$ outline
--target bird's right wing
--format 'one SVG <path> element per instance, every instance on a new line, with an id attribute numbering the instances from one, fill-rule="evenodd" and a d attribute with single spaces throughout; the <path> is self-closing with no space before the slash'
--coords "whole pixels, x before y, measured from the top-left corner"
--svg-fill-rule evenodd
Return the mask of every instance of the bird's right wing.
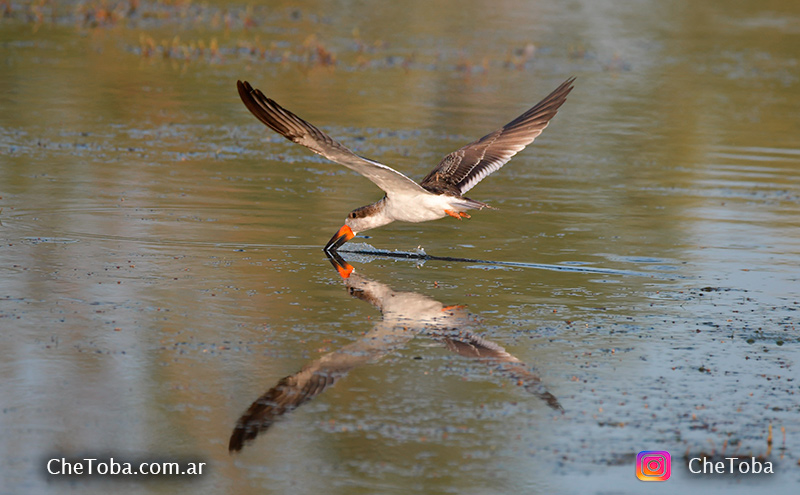
<path id="1" fill-rule="evenodd" d="M 536 105 L 503 127 L 464 147 L 447 155 L 420 183 L 426 189 L 436 192 L 449 192 L 450 194 L 463 195 L 489 174 L 499 169 L 517 153 L 523 149 L 541 134 L 573 88 L 574 78 L 569 78 L 555 90 Z"/>
<path id="2" fill-rule="evenodd" d="M 425 193 L 428 192 L 408 177 L 385 165 L 357 155 L 322 131 L 279 105 L 273 100 L 267 97 L 259 90 L 254 88 L 247 82 L 237 81 L 238 92 L 245 106 L 263 123 L 289 140 L 307 147 L 312 151 L 330 160 L 357 172 L 370 180 L 388 194 L 394 192 Z"/>

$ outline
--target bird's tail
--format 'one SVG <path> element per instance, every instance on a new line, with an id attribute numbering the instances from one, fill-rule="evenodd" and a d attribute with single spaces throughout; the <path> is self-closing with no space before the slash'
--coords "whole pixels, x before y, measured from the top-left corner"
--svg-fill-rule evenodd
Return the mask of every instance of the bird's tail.
<path id="1" fill-rule="evenodd" d="M 497 209 L 485 203 L 468 198 L 462 196 L 460 206 L 471 209 L 478 209 L 480 210 L 485 208 L 492 209 Z"/>

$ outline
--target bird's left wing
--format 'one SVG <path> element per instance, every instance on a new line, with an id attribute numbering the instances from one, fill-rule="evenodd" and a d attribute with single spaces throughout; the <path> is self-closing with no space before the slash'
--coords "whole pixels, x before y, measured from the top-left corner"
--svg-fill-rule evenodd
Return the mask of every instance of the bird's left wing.
<path id="1" fill-rule="evenodd" d="M 263 123 L 289 140 L 307 147 L 312 151 L 330 160 L 353 170 L 369 179 L 388 194 L 393 192 L 422 193 L 427 191 L 411 179 L 390 167 L 357 155 L 316 127 L 285 109 L 246 82 L 237 81 L 238 92 L 245 106 Z"/>

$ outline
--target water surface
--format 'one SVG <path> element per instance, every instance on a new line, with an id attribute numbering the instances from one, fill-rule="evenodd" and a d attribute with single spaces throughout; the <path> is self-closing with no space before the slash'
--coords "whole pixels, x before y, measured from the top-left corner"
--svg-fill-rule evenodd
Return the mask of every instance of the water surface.
<path id="1" fill-rule="evenodd" d="M 800 147 L 799 8 L 791 1 L 751 4 L 668 2 L 404 2 L 395 6 L 311 1 L 298 4 L 182 3 L 13 3 L 0 23 L 0 349 L 2 478 L 13 492 L 108 492 L 104 479 L 55 480 L 44 476 L 43 457 L 103 452 L 123 457 L 202 458 L 211 468 L 203 478 L 121 482 L 119 489 L 136 494 L 190 489 L 237 493 L 613 493 L 672 492 L 748 493 L 761 488 L 792 494 L 799 480 L 800 434 L 794 366 L 798 358 L 797 310 L 800 303 Z M 572 75 L 577 86 L 553 122 L 535 143 L 469 193 L 499 209 L 474 213 L 471 220 L 389 225 L 357 240 L 377 248 L 504 263 L 349 257 L 357 277 L 416 300 L 460 309 L 448 329 L 499 347 L 536 379 L 536 386 L 508 374 L 507 361 L 480 360 L 455 351 L 428 324 L 413 335 L 352 292 L 320 250 L 352 209 L 382 197 L 371 183 L 268 131 L 240 104 L 234 82 L 242 78 L 357 151 L 420 180 L 443 156 L 514 118 Z M 232 430 L 254 401 L 286 378 L 331 355 L 360 357 L 334 384 L 276 420 L 236 454 L 228 453 Z M 775 463 L 774 476 L 699 479 L 687 472 L 685 460 L 700 453 L 758 455 Z M 643 485 L 634 476 L 634 456 L 641 450 L 670 450 L 674 460 L 671 480 Z M 365 336 L 384 329 L 389 344 L 363 359 Z M 545 392 L 557 400 L 563 412 L 541 397 Z"/>

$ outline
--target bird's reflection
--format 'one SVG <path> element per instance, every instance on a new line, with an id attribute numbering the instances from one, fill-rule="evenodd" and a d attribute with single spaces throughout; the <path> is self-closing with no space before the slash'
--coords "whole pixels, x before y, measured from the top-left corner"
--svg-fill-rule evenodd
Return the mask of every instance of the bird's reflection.
<path id="1" fill-rule="evenodd" d="M 237 422 L 229 441 L 229 452 L 240 451 L 246 443 L 268 429 L 277 419 L 318 395 L 355 367 L 376 359 L 404 345 L 421 332 L 440 341 L 450 350 L 460 355 L 475 358 L 510 378 L 557 410 L 562 410 L 558 400 L 544 388 L 537 374 L 501 346 L 464 330 L 474 324 L 469 318 L 463 306 L 447 306 L 429 297 L 412 292 L 396 292 L 385 284 L 371 280 L 354 271 L 353 267 L 335 253 L 328 253 L 329 259 L 344 281 L 350 295 L 370 303 L 382 312 L 382 320 L 360 339 L 308 364 L 298 372 L 282 379 L 254 402 Z"/>

